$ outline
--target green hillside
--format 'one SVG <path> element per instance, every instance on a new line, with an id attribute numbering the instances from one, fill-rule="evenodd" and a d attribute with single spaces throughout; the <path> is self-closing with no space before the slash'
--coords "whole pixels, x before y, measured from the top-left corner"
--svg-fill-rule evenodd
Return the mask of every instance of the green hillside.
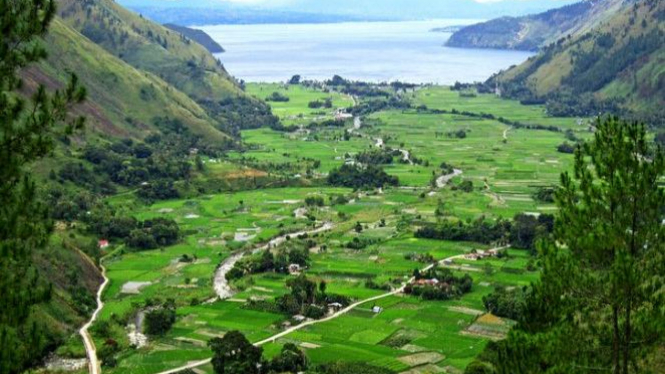
<path id="1" fill-rule="evenodd" d="M 155 73 L 179 89 L 197 98 L 219 99 L 240 95 L 241 91 L 219 62 L 199 44 L 189 41 L 178 33 L 145 19 L 139 15 L 123 8 L 112 0 L 59 0 L 59 14 L 68 24 L 112 54 L 119 57 L 136 68 Z"/>
<path id="2" fill-rule="evenodd" d="M 580 35 L 607 19 L 621 8 L 627 6 L 628 0 L 585 0 L 580 2 L 538 14 L 520 17 L 504 17 L 462 28 L 453 34 L 446 44 L 451 47 L 509 49 L 535 51 L 546 45 L 563 37 Z"/>
<path id="3" fill-rule="evenodd" d="M 59 0 L 59 14 L 65 23 L 114 56 L 140 71 L 154 75 L 190 97 L 194 101 L 215 121 L 215 127 L 229 134 L 233 134 L 242 128 L 258 127 L 272 120 L 267 105 L 244 94 L 240 86 L 226 71 L 221 63 L 204 47 L 179 33 L 168 29 L 122 7 L 112 0 Z"/>
<path id="4" fill-rule="evenodd" d="M 660 123 L 665 115 L 664 107 L 665 97 L 665 2 L 654 0 L 641 0 L 614 14 L 610 19 L 580 36 L 561 39 L 543 49 L 540 53 L 523 64 L 490 78 L 486 85 L 491 88 L 500 87 L 504 96 L 519 99 L 526 103 L 547 103 L 548 111 L 555 115 L 581 115 L 609 112 L 646 118 Z"/>
<path id="5" fill-rule="evenodd" d="M 212 141 L 227 141 L 229 137 L 215 127 L 215 123 L 200 106 L 185 94 L 175 89 L 160 78 L 150 73 L 136 69 L 105 51 L 57 18 L 53 23 L 45 44 L 49 54 L 49 59 L 37 68 L 31 68 L 23 73 L 29 86 L 35 86 L 38 82 L 54 88 L 61 86 L 67 80 L 67 72 L 76 72 L 89 93 L 87 103 L 80 109 L 88 118 L 88 132 L 105 138 L 142 138 L 151 133 L 158 133 L 159 129 L 155 125 L 155 118 L 168 117 L 179 120 L 195 133 Z"/>

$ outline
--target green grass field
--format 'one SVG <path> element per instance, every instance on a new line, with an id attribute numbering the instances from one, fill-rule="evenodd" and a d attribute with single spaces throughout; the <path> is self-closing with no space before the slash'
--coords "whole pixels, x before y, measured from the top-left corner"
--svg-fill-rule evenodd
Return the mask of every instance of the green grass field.
<path id="1" fill-rule="evenodd" d="M 334 92 L 327 93 L 317 90 L 298 85 L 272 84 L 259 84 L 249 83 L 246 92 L 262 100 L 276 92 L 289 98 L 289 102 L 270 102 L 273 113 L 280 118 L 285 125 L 307 125 L 312 122 L 319 122 L 322 120 L 334 118 L 333 113 L 337 108 L 347 108 L 353 106 L 353 99 L 349 96 Z M 307 107 L 310 102 L 327 100 L 325 99 L 332 99 L 332 108 L 316 108 L 314 109 Z"/>

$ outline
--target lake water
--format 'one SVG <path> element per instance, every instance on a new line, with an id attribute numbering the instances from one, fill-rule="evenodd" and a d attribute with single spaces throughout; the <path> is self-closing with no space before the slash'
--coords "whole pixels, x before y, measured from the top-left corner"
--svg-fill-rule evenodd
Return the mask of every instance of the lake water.
<path id="1" fill-rule="evenodd" d="M 349 79 L 376 82 L 397 80 L 415 83 L 428 83 L 451 84 L 457 81 L 464 82 L 483 81 L 495 72 L 526 60 L 532 53 L 513 51 L 448 48 L 443 45 L 451 34 L 429 31 L 437 27 L 475 23 L 475 20 L 439 20 L 435 21 L 394 22 L 367 22 L 324 24 L 221 25 L 200 27 L 222 45 L 226 49 L 225 53 L 217 55 L 231 74 L 240 79 L 251 82 L 282 82 L 297 73 L 308 79 L 324 80 L 336 74 Z"/>

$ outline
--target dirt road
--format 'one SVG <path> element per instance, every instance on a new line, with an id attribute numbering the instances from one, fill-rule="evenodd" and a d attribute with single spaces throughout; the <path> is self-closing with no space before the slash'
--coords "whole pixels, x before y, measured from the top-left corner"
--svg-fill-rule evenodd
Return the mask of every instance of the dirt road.
<path id="1" fill-rule="evenodd" d="M 463 174 L 463 170 L 455 169 L 454 168 L 453 173 L 446 175 L 440 176 L 436 181 L 437 187 L 440 188 L 444 188 L 450 181 L 451 180 L 456 177 Z"/>
<path id="2" fill-rule="evenodd" d="M 224 300 L 232 297 L 234 293 L 226 278 L 226 274 L 231 271 L 237 262 L 248 252 L 257 253 L 272 248 L 276 247 L 287 241 L 287 237 L 297 237 L 303 235 L 311 235 L 334 229 L 334 224 L 327 222 L 317 229 L 288 234 L 272 239 L 268 243 L 252 249 L 248 251 L 235 254 L 225 260 L 218 268 L 215 273 L 213 285 L 216 293 L 220 299 Z"/>
<path id="3" fill-rule="evenodd" d="M 96 320 L 104 305 L 102 301 L 102 293 L 110 281 L 106 275 L 106 270 L 104 266 L 100 266 L 104 280 L 97 293 L 96 297 L 97 303 L 97 307 L 91 318 L 79 331 L 84 343 L 89 363 L 89 374 L 100 374 L 102 373 L 100 361 L 98 359 L 95 344 L 89 332 L 89 329 Z"/>

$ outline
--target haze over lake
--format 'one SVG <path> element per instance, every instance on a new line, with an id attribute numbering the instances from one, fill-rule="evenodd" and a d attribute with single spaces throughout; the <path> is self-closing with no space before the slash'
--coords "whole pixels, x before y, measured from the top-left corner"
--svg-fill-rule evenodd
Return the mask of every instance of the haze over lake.
<path id="1" fill-rule="evenodd" d="M 450 37 L 450 33 L 431 32 L 432 28 L 475 23 L 475 20 L 434 20 L 406 22 L 369 22 L 322 24 L 221 25 L 198 27 L 210 35 L 226 49 L 225 53 L 217 55 L 232 75 L 250 82 L 278 82 L 286 80 L 296 73 L 307 79 L 327 79 L 337 74 L 349 79 L 376 82 L 397 80 L 418 83 L 452 84 L 457 81 L 464 82 L 483 81 L 495 72 L 526 60 L 532 53 L 515 51 L 460 49 L 443 47 L 444 42 Z"/>

